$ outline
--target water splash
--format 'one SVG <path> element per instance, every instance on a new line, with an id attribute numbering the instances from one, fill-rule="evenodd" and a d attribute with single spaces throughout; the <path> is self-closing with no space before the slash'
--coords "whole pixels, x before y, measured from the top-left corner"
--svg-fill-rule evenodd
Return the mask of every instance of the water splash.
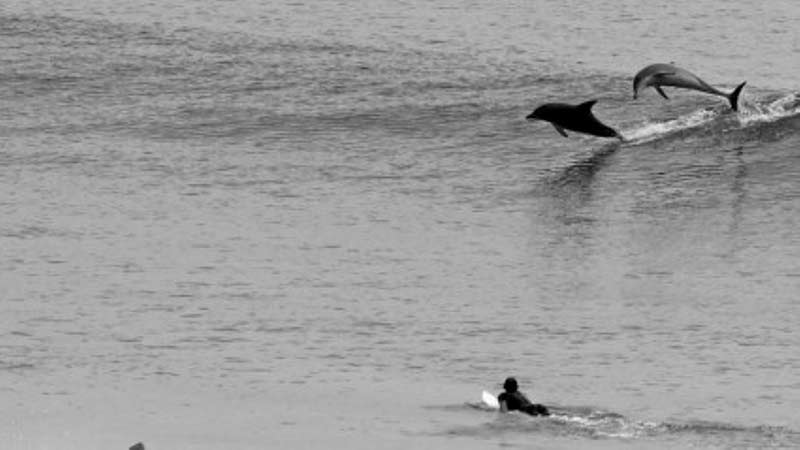
<path id="1" fill-rule="evenodd" d="M 747 128 L 759 124 L 775 122 L 781 119 L 800 114 L 800 94 L 792 93 L 773 100 L 744 103 L 737 114 L 730 114 L 725 110 L 710 108 L 701 109 L 668 121 L 658 122 L 648 122 L 630 130 L 626 130 L 622 133 L 627 143 L 634 144 L 639 144 L 651 142 L 679 132 L 690 130 L 718 122 L 723 123 L 722 130 Z"/>
<path id="2" fill-rule="evenodd" d="M 622 132 L 627 142 L 637 144 L 650 142 L 675 132 L 698 127 L 710 123 L 720 116 L 719 112 L 712 109 L 702 109 L 669 121 L 661 122 L 649 122 L 636 128 Z"/>
<path id="3" fill-rule="evenodd" d="M 632 420 L 615 413 L 599 411 L 592 411 L 587 414 L 555 414 L 549 418 L 551 420 L 564 425 L 573 428 L 576 433 L 589 434 L 596 437 L 616 438 L 625 439 L 633 439 L 650 434 L 659 427 L 659 423 Z"/>
<path id="4" fill-rule="evenodd" d="M 766 103 L 746 103 L 738 116 L 740 124 L 744 127 L 759 123 L 772 122 L 795 115 L 800 114 L 800 96 L 796 93 L 792 93 Z"/>
<path id="5" fill-rule="evenodd" d="M 788 448 L 796 448 L 800 442 L 800 432 L 787 427 L 764 425 L 745 426 L 725 423 L 696 420 L 658 422 L 634 419 L 614 412 L 591 407 L 571 406 L 552 406 L 550 417 L 535 417 L 520 413 L 498 414 L 495 409 L 489 407 L 482 403 L 466 403 L 470 408 L 486 412 L 491 412 L 493 419 L 476 427 L 460 427 L 449 429 L 447 435 L 493 435 L 510 432 L 540 434 L 555 436 L 581 436 L 593 439 L 617 439 L 626 441 L 649 440 L 677 440 L 725 447 L 738 442 L 746 442 L 757 448 L 769 447 Z"/>

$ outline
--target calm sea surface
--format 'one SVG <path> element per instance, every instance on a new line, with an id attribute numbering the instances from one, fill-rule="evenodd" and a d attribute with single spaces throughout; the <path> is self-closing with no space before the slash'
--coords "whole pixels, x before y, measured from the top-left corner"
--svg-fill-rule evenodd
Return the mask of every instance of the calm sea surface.
<path id="1" fill-rule="evenodd" d="M 108 0 L 5 1 L 0 6 L 0 436 L 0 449 L 122 449 L 143 440 L 148 450 L 306 448 L 567 449 L 799 448 L 800 435 L 800 6 L 796 0 L 704 2 L 578 1 L 177 1 L 136 3 Z M 639 69 L 653 62 L 676 62 L 726 92 L 747 79 L 740 113 L 731 112 L 724 98 L 668 88 L 669 102 L 650 90 L 632 100 L 632 77 Z M 624 143 L 573 134 L 566 140 L 546 123 L 523 120 L 533 108 L 548 101 L 576 103 L 598 98 L 594 113 L 629 139 Z M 479 405 L 481 390 L 496 392 L 509 374 L 518 377 L 523 392 L 557 412 L 549 419 L 497 414 Z"/>

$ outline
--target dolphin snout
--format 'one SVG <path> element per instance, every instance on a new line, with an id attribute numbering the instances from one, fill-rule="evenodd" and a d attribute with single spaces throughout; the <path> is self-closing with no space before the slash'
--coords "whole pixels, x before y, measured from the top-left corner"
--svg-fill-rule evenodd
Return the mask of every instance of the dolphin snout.
<path id="1" fill-rule="evenodd" d="M 638 95 L 640 91 L 644 88 L 644 84 L 639 80 L 635 80 L 632 87 L 633 93 L 633 98 L 634 100 L 638 98 Z"/>
<path id="2" fill-rule="evenodd" d="M 524 118 L 527 120 L 537 120 L 538 118 L 535 112 L 533 112 L 531 113 Z"/>

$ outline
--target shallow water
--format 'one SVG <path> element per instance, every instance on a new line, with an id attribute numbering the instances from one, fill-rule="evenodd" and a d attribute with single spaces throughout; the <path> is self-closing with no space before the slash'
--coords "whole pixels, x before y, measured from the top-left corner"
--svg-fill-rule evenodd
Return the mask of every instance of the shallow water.
<path id="1" fill-rule="evenodd" d="M 0 311 L 3 449 L 122 448 L 143 440 L 149 449 L 210 448 L 483 448 L 496 445 L 531 448 L 791 448 L 800 446 L 800 371 L 797 296 L 800 286 L 800 234 L 797 222 L 800 191 L 800 103 L 796 75 L 800 69 L 799 10 L 791 1 L 735 1 L 713 6 L 681 1 L 651 7 L 632 2 L 448 2 L 382 2 L 361 9 L 344 2 L 186 2 L 130 6 L 111 1 L 11 2 L 0 8 L 0 134 L 0 208 Z M 741 113 L 731 113 L 724 99 L 673 88 L 668 102 L 651 90 L 632 101 L 631 78 L 642 66 L 672 60 L 726 91 L 747 79 Z M 546 124 L 523 120 L 536 105 L 551 101 L 576 103 L 598 97 L 594 113 L 629 139 L 624 144 L 573 134 L 566 140 Z M 531 397 L 563 412 L 553 420 L 501 415 L 469 406 L 513 373 Z"/>

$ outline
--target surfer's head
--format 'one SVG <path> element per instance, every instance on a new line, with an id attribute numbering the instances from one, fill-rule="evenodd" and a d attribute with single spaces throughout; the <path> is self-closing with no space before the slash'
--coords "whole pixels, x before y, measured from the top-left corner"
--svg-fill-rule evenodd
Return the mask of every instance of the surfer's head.
<path id="1" fill-rule="evenodd" d="M 505 381 L 503 385 L 503 388 L 508 392 L 516 392 L 518 388 L 518 384 L 515 378 L 511 377 L 508 377 Z"/>

